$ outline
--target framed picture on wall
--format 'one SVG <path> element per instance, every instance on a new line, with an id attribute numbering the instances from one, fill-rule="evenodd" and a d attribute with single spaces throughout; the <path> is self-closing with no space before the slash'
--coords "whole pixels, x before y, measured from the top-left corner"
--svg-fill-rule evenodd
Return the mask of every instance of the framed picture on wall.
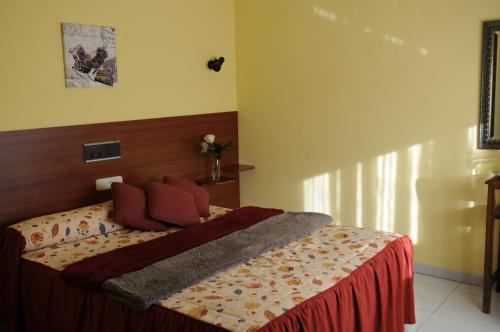
<path id="1" fill-rule="evenodd" d="M 111 27 L 64 23 L 62 25 L 65 71 L 66 87 L 111 87 L 116 85 L 118 81 L 116 59 L 116 29 Z"/>

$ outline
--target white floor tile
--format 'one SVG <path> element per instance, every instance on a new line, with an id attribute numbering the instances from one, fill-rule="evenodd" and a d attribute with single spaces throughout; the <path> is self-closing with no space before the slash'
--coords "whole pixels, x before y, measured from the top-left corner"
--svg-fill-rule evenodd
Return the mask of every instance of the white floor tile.
<path id="1" fill-rule="evenodd" d="M 430 312 L 435 311 L 445 300 L 454 290 L 433 286 L 422 283 L 414 283 L 415 297 L 415 302 L 416 308 Z"/>
<path id="2" fill-rule="evenodd" d="M 439 287 L 450 290 L 454 290 L 458 287 L 460 283 L 455 281 L 448 280 L 434 277 L 415 273 L 414 276 L 414 280 L 415 284 L 424 284 L 432 286 Z"/>
<path id="3" fill-rule="evenodd" d="M 492 290 L 492 309 L 490 314 L 485 314 L 481 312 L 482 304 L 482 287 L 471 285 L 419 274 L 415 274 L 414 281 L 416 307 L 417 325 L 405 325 L 405 332 L 487 332 L 500 331 L 500 294 Z"/>
<path id="4" fill-rule="evenodd" d="M 485 314 L 481 312 L 482 302 L 482 297 L 476 295 L 455 291 L 452 295 L 448 297 L 444 303 L 438 309 L 435 314 L 457 320 L 458 321 L 464 321 L 473 324 L 477 324 L 490 325 L 500 329 L 500 302 L 494 301 L 492 303 L 492 309 L 490 314 Z"/>
<path id="5" fill-rule="evenodd" d="M 482 287 L 466 284 L 460 284 L 458 288 L 457 287 L 457 292 L 479 296 L 483 297 L 483 289 Z M 500 302 L 500 293 L 497 293 L 493 287 L 492 290 L 492 301 L 495 301 Z"/>
<path id="6" fill-rule="evenodd" d="M 407 332 L 413 332 L 417 331 L 420 326 L 431 316 L 432 312 L 427 311 L 419 309 L 416 309 L 416 324 L 410 325 L 406 325 L 404 331 Z"/>
<path id="7" fill-rule="evenodd" d="M 446 331 L 455 332 L 498 332 L 498 328 L 491 326 L 484 325 L 474 322 L 469 322 L 455 319 L 445 316 L 437 314 L 433 314 L 418 330 L 418 332 L 448 332 Z"/>

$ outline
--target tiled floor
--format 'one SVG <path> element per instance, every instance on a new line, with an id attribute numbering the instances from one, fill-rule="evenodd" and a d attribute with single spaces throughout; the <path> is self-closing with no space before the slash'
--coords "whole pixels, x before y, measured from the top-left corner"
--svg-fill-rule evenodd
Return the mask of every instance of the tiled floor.
<path id="1" fill-rule="evenodd" d="M 417 324 L 406 326 L 405 331 L 412 332 L 444 332 L 448 331 L 457 332 L 500 332 L 500 293 L 492 292 L 492 309 L 490 314 L 483 314 L 481 310 L 482 302 L 482 288 L 470 285 L 423 275 L 419 274 L 415 274 L 415 293 Z"/>

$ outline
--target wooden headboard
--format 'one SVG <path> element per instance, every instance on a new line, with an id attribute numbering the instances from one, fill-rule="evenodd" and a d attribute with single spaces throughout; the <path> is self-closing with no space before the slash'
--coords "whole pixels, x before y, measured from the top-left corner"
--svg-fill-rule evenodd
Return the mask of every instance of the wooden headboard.
<path id="1" fill-rule="evenodd" d="M 222 158 L 225 165 L 234 165 L 238 163 L 238 131 L 237 112 L 220 113 L 96 124 L 39 129 L 0 132 L 0 227 L 22 220 L 36 216 L 75 208 L 111 199 L 110 191 L 96 192 L 95 187 L 95 180 L 99 178 L 121 175 L 126 183 L 140 184 L 165 175 L 195 179 L 208 176 L 211 165 L 210 159 L 200 155 L 200 143 L 204 134 L 211 133 L 215 134 L 218 142 L 233 141 L 233 145 Z M 121 140 L 121 159 L 111 160 L 92 163 L 85 163 L 83 159 L 83 143 Z"/>

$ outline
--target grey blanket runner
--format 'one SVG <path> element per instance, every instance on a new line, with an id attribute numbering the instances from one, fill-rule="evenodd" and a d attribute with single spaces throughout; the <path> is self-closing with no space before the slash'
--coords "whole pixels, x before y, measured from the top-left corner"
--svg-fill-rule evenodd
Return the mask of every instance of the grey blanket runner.
<path id="1" fill-rule="evenodd" d="M 132 307 L 144 310 L 168 296 L 180 291 L 216 274 L 216 273 L 254 258 L 265 252 L 275 248 L 280 247 L 297 240 L 331 223 L 333 219 L 327 215 L 316 213 L 293 213 L 289 212 L 269 218 L 245 229 L 233 233 L 221 238 L 188 250 L 180 254 L 155 263 L 137 271 L 127 273 L 119 277 L 110 279 L 103 283 L 102 288 L 109 296 L 127 304 Z"/>

